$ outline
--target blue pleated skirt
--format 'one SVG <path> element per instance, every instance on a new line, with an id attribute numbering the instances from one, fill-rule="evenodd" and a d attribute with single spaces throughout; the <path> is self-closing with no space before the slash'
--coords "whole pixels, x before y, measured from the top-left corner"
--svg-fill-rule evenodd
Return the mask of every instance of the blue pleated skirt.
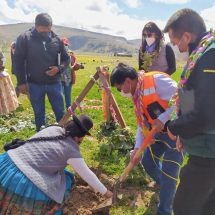
<path id="1" fill-rule="evenodd" d="M 55 202 L 42 191 L 24 175 L 12 161 L 7 153 L 5 153 L 0 155 L 0 215 L 6 214 L 15 215 L 21 214 L 30 215 L 39 215 L 50 214 L 59 215 L 62 213 L 61 209 L 62 205 Z M 66 189 L 64 199 L 68 197 L 74 183 L 74 177 L 72 173 L 66 170 L 65 169 L 66 179 Z"/>

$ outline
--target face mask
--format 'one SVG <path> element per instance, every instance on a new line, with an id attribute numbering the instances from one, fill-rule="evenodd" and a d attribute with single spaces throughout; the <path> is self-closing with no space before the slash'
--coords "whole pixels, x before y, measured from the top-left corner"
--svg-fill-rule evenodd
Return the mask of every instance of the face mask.
<path id="1" fill-rule="evenodd" d="M 43 39 L 48 40 L 51 36 L 51 32 L 39 32 L 39 34 Z"/>
<path id="2" fill-rule="evenodd" d="M 123 97 L 132 98 L 133 97 L 131 93 L 125 93 L 122 91 L 120 91 L 120 92 Z"/>
<path id="3" fill-rule="evenodd" d="M 178 45 L 174 45 L 173 48 L 174 54 L 175 52 L 175 57 L 177 61 L 187 61 L 189 57 L 189 52 L 188 51 L 184 52 L 180 52 Z"/>
<path id="4" fill-rule="evenodd" d="M 3 71 L 5 68 L 6 58 L 2 58 L 1 60 L 0 58 L 1 63 L 0 64 L 0 71 Z"/>
<path id="5" fill-rule="evenodd" d="M 156 39 L 152 37 L 146 37 L 145 39 L 148 46 L 150 46 L 154 43 Z"/>
<path id="6" fill-rule="evenodd" d="M 2 66 L 5 67 L 6 62 L 6 58 L 5 57 L 1 59 L 2 61 Z"/>

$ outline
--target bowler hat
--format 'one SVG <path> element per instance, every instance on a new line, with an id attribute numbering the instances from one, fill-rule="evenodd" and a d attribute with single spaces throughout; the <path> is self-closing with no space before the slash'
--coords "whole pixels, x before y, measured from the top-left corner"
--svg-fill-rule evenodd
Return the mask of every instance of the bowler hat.
<path id="1" fill-rule="evenodd" d="M 74 115 L 73 116 L 73 120 L 75 124 L 79 127 L 84 135 L 92 135 L 89 132 L 89 130 L 93 127 L 93 123 L 92 121 L 87 115 L 83 114 L 79 116 L 78 117 Z"/>

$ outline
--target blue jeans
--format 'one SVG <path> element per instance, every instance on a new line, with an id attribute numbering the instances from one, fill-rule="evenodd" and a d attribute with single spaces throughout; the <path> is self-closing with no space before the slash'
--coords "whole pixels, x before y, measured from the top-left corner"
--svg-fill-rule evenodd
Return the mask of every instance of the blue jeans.
<path id="1" fill-rule="evenodd" d="M 150 176 L 152 178 L 156 181 L 156 183 L 160 185 L 160 201 L 158 205 L 157 214 L 158 215 L 171 215 L 173 207 L 174 195 L 175 197 L 177 183 L 176 181 L 168 177 L 160 171 L 160 169 L 164 172 L 171 176 L 175 178 L 178 178 L 180 168 L 179 167 L 179 166 L 173 163 L 164 161 L 162 164 L 155 158 L 156 165 L 153 160 L 150 152 L 148 148 L 145 151 L 141 162 L 144 167 L 146 171 Z M 177 162 L 182 165 L 183 159 L 182 154 L 175 150 L 168 148 L 162 141 L 164 141 L 168 143 L 172 148 L 175 148 L 175 142 L 170 139 L 166 133 L 160 133 L 155 136 L 155 139 L 160 140 L 159 142 L 157 142 L 151 146 L 154 155 L 160 158 L 163 157 L 163 159 Z"/>
<path id="2" fill-rule="evenodd" d="M 46 125 L 45 110 L 45 97 L 47 93 L 48 98 L 54 112 L 56 119 L 57 123 L 63 117 L 64 113 L 64 104 L 63 100 L 62 87 L 60 81 L 59 83 L 44 85 L 39 85 L 34 83 L 30 83 L 28 84 L 31 104 L 34 112 L 35 118 L 36 129 L 38 132 L 41 128 L 41 126 Z"/>
<path id="3" fill-rule="evenodd" d="M 72 85 L 71 81 L 67 87 L 65 83 L 65 82 L 62 81 L 62 85 L 65 99 L 66 109 L 68 109 L 71 105 L 71 98 L 72 89 Z"/>

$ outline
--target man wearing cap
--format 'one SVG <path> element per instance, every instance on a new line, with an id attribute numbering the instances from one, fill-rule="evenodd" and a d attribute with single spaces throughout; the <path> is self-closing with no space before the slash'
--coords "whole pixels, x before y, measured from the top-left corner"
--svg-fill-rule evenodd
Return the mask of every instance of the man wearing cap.
<path id="1" fill-rule="evenodd" d="M 64 105 L 63 101 L 62 88 L 60 80 L 60 74 L 69 63 L 69 57 L 60 38 L 51 30 L 52 26 L 52 18 L 46 13 L 41 13 L 36 16 L 35 22 L 35 26 L 18 37 L 16 45 L 15 58 L 16 72 L 18 84 L 20 92 L 25 94 L 29 92 L 31 104 L 33 108 L 35 117 L 36 129 L 38 131 L 40 130 L 41 126 L 46 125 L 45 116 L 45 95 L 47 95 L 55 115 L 57 122 L 61 119 L 64 113 Z"/>
<path id="2" fill-rule="evenodd" d="M 23 141 L 15 139 L 12 143 L 5 145 L 6 153 L 0 155 L 0 211 L 4 214 L 60 214 L 59 209 L 67 198 L 70 191 L 74 183 L 74 179 L 73 174 L 63 169 L 69 164 L 80 177 L 87 182 L 90 186 L 103 195 L 110 198 L 113 194 L 102 184 L 94 173 L 89 169 L 80 152 L 79 146 L 85 135 L 90 135 L 89 131 L 93 126 L 92 120 L 87 116 L 83 114 L 78 117 L 74 116 L 72 121 L 70 121 L 63 127 L 56 125 L 50 126 L 42 130 L 27 140 Z"/>

